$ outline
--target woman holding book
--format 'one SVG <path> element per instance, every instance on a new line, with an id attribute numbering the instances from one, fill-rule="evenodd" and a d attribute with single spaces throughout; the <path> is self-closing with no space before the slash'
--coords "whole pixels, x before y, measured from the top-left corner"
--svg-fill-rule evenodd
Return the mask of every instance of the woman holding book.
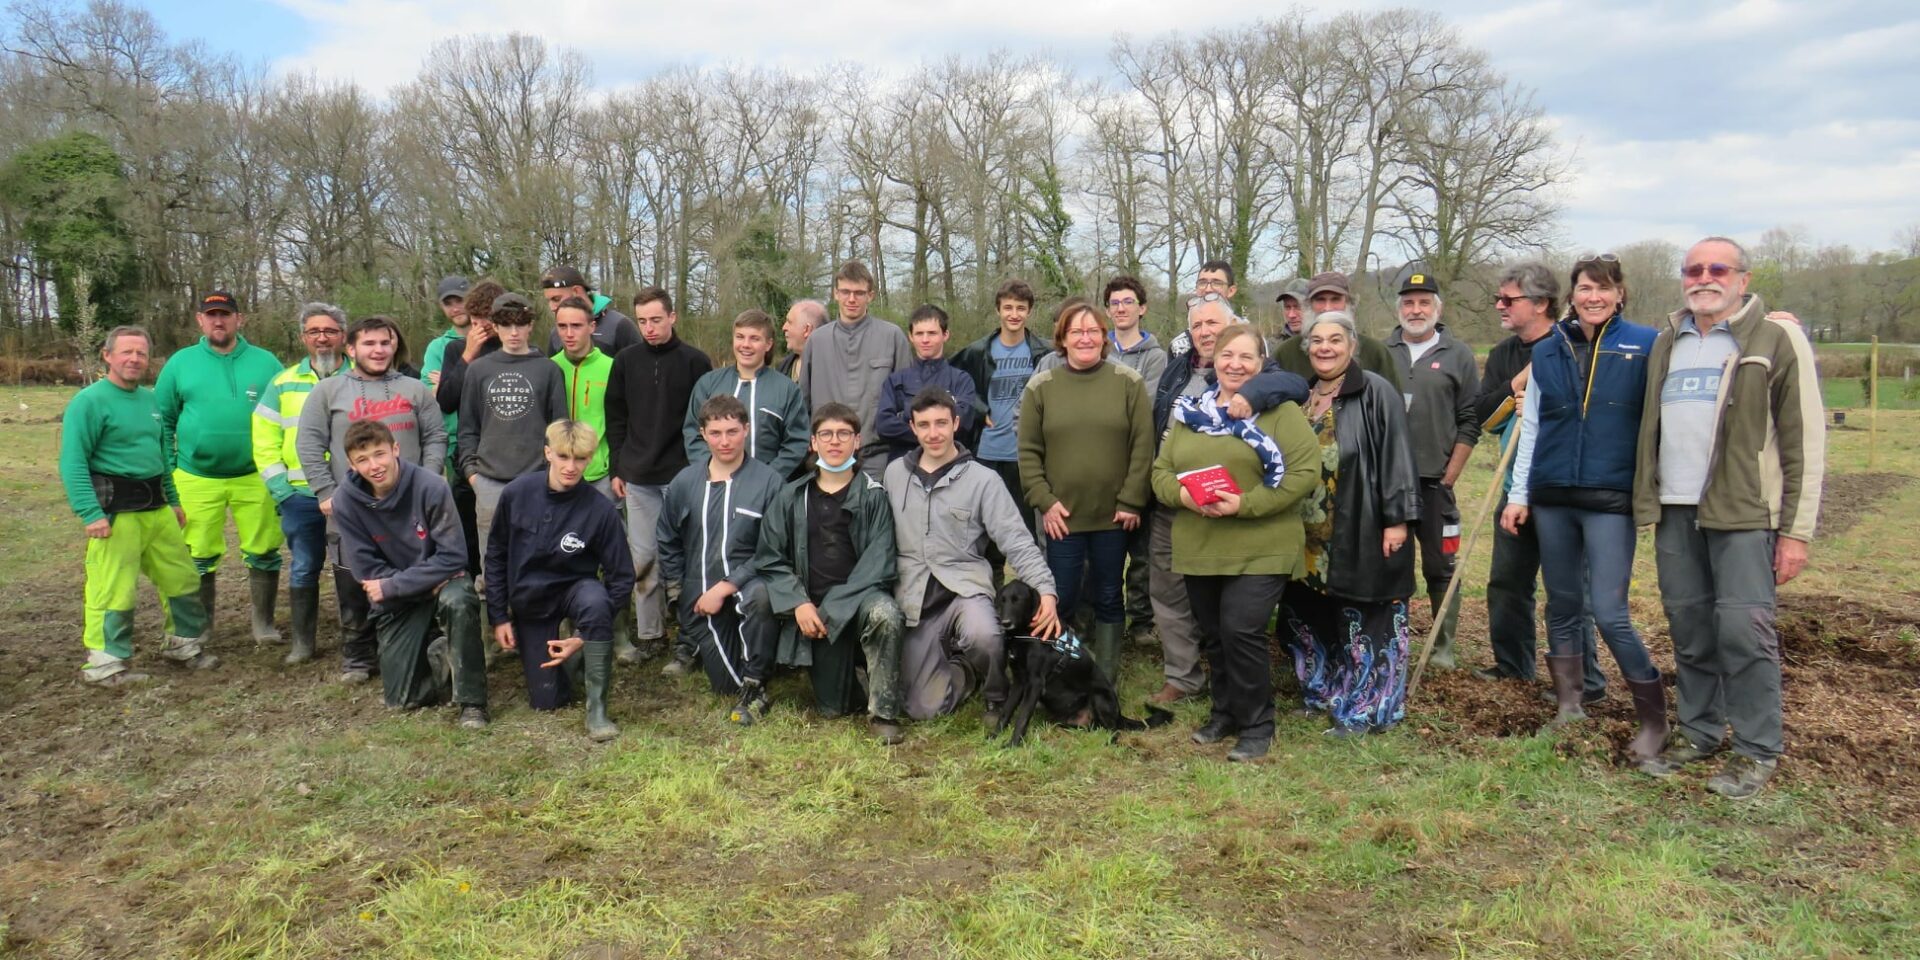
<path id="1" fill-rule="evenodd" d="M 1267 754 L 1274 731 L 1273 681 L 1266 629 L 1301 552 L 1304 534 L 1298 505 L 1320 480 L 1319 446 L 1298 404 L 1286 401 L 1254 417 L 1235 419 L 1226 408 L 1265 363 L 1262 337 L 1252 326 L 1234 325 L 1221 332 L 1214 347 L 1215 386 L 1195 397 L 1182 397 L 1174 404 L 1168 433 L 1151 473 L 1156 498 L 1176 512 L 1173 519 L 1172 570 L 1182 575 L 1201 634 L 1201 649 L 1210 667 L 1212 710 L 1209 720 L 1191 735 L 1203 746 L 1237 734 L 1229 761 L 1251 761 Z"/>
<path id="2" fill-rule="evenodd" d="M 1287 585 L 1280 612 L 1280 634 L 1291 641 L 1306 711 L 1325 711 L 1333 722 L 1326 734 L 1342 738 L 1382 730 L 1404 716 L 1408 643 L 1408 600 L 1414 589 L 1413 554 L 1406 547 L 1408 524 L 1419 517 L 1418 475 L 1411 452 L 1403 396 L 1381 377 L 1363 370 L 1353 361 L 1358 338 L 1350 313 L 1336 311 L 1319 314 L 1306 330 L 1306 348 L 1315 376 L 1305 416 L 1317 440 L 1317 479 L 1301 507 L 1306 539 L 1296 577 Z"/>
<path id="3" fill-rule="evenodd" d="M 1041 514 L 1046 558 L 1058 589 L 1062 617 L 1075 609 L 1085 572 L 1094 612 L 1091 649 L 1095 662 L 1118 684 L 1124 622 L 1121 594 L 1128 533 L 1138 527 L 1150 498 L 1149 475 L 1153 459 L 1152 403 L 1140 375 L 1129 367 L 1104 360 L 1113 345 L 1106 313 L 1084 298 L 1069 298 L 1056 311 L 1053 334 L 1064 363 L 1035 374 L 1024 389 L 1017 432 L 1021 482 L 1028 503 Z"/>

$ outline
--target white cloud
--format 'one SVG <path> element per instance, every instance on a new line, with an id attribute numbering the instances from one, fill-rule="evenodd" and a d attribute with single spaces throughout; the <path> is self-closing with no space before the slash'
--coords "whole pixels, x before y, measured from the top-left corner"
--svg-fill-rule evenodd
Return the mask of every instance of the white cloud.
<path id="1" fill-rule="evenodd" d="M 1884 78 L 1910 75 L 1910 51 L 1920 47 L 1920 16 L 1889 0 L 1838 0 L 1822 5 L 1776 1 L 1621 0 L 1600 9 L 1571 0 L 1471 0 L 1449 5 L 1448 14 L 1467 40 L 1488 50 L 1495 65 L 1531 89 L 1577 154 L 1577 179 L 1569 187 L 1564 235 L 1573 243 L 1596 247 L 1655 237 L 1683 243 L 1708 231 L 1753 236 L 1773 223 L 1806 222 L 1817 238 L 1869 248 L 1885 246 L 1895 228 L 1920 220 L 1920 128 Z M 677 64 L 725 63 L 807 70 L 845 60 L 895 74 L 951 53 L 1048 53 L 1070 62 L 1099 63 L 1117 32 L 1144 38 L 1171 31 L 1200 32 L 1287 12 L 1222 0 L 1063 0 L 1039 5 L 1026 0 L 819 0 L 809 3 L 733 0 L 639 5 L 619 0 L 551 0 L 537 5 L 496 0 L 274 0 L 310 25 L 307 47 L 275 66 L 354 82 L 379 95 L 416 77 L 434 43 L 453 36 L 521 32 L 582 53 L 594 67 L 597 87 L 612 88 Z M 1341 0 L 1309 9 L 1312 19 L 1391 5 L 1389 0 Z"/>
<path id="2" fill-rule="evenodd" d="M 1769 226 L 1805 222 L 1817 240 L 1849 243 L 1868 250 L 1887 246 L 1893 228 L 1920 218 L 1920 120 L 1861 121 L 1838 121 L 1794 130 L 1782 137 L 1723 131 L 1685 139 L 1582 143 L 1567 207 L 1567 234 L 1587 246 L 1606 247 L 1654 237 L 1684 244 L 1708 233 L 1727 233 L 1741 239 L 1754 239 Z"/>

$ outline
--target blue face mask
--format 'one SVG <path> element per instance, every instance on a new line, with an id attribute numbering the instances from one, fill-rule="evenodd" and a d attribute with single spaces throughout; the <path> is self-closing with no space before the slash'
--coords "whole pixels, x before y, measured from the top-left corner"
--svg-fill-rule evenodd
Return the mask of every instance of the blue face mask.
<path id="1" fill-rule="evenodd" d="M 816 465 L 821 471 L 834 474 L 844 473 L 852 469 L 858 461 L 858 457 L 849 457 L 847 461 L 838 467 L 831 466 L 822 459 L 816 457 Z"/>

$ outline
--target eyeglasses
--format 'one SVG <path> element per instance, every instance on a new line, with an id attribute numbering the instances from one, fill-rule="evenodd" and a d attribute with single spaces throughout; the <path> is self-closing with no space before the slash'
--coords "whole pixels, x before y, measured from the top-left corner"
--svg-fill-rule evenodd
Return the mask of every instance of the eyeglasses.
<path id="1" fill-rule="evenodd" d="M 1744 272 L 1743 268 L 1716 262 L 1708 264 L 1688 264 L 1680 272 L 1683 278 L 1697 280 L 1709 274 L 1715 280 L 1724 279 L 1733 274 Z"/>
<path id="2" fill-rule="evenodd" d="M 343 335 L 343 330 L 336 328 L 310 328 L 303 331 L 304 336 L 316 338 L 324 338 L 339 337 Z"/>
<path id="3" fill-rule="evenodd" d="M 1219 292 L 1210 292 L 1190 297 L 1187 301 L 1187 307 L 1191 309 L 1206 303 L 1222 302 L 1227 299 Z M 1206 286 L 1205 281 L 1200 286 Z"/>
<path id="4" fill-rule="evenodd" d="M 1130 297 L 1124 298 L 1113 298 L 1108 300 L 1108 307 L 1133 307 L 1139 305 L 1139 300 Z"/>
<path id="5" fill-rule="evenodd" d="M 1223 279 L 1201 278 L 1196 281 L 1196 289 L 1208 289 L 1223 290 L 1229 285 L 1227 281 Z"/>
<path id="6" fill-rule="evenodd" d="M 1500 295 L 1493 298 L 1496 306 L 1500 308 L 1510 308 L 1515 304 L 1520 302 L 1533 300 L 1535 298 L 1523 296 L 1513 297 Z"/>
<path id="7" fill-rule="evenodd" d="M 815 431 L 813 435 L 816 439 L 824 441 L 838 441 L 842 442 L 850 440 L 858 435 L 854 430 L 842 428 L 840 429 L 826 429 Z"/>
<path id="8" fill-rule="evenodd" d="M 1615 264 L 1619 262 L 1617 257 L 1613 254 L 1609 253 L 1593 255 L 1582 258 L 1575 263 L 1576 268 L 1598 263 Z"/>

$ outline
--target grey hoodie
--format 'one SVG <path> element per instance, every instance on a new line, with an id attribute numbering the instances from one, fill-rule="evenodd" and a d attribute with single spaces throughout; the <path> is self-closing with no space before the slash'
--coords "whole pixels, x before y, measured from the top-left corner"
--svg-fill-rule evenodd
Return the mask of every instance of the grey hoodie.
<path id="1" fill-rule="evenodd" d="M 888 464 L 883 481 L 894 517 L 894 531 L 899 555 L 896 600 L 909 626 L 918 625 L 930 577 L 935 577 L 957 597 L 990 596 L 994 593 L 990 565 L 979 549 L 983 537 L 989 537 L 1008 559 L 1019 578 L 1043 595 L 1058 594 L 1048 565 L 1000 476 L 965 452 L 935 480 L 930 490 L 918 468 L 922 451 L 918 449 Z"/>
<path id="2" fill-rule="evenodd" d="M 352 473 L 344 448 L 345 434 L 353 422 L 369 419 L 380 420 L 393 432 L 401 459 L 420 465 L 435 475 L 441 471 L 447 448 L 447 432 L 431 386 L 393 370 L 372 378 L 349 366 L 337 375 L 325 378 L 315 385 L 302 409 L 295 446 L 314 496 L 322 501 L 331 498 Z M 312 465 L 328 462 L 329 469 L 316 469 Z"/>
<path id="3" fill-rule="evenodd" d="M 397 484 L 385 497 L 375 497 L 369 484 L 357 475 L 340 486 L 333 513 L 346 563 L 358 581 L 385 580 L 383 602 L 374 605 L 376 611 L 390 603 L 421 599 L 452 578 L 466 576 L 466 542 L 448 483 L 437 473 L 402 460 Z"/>

